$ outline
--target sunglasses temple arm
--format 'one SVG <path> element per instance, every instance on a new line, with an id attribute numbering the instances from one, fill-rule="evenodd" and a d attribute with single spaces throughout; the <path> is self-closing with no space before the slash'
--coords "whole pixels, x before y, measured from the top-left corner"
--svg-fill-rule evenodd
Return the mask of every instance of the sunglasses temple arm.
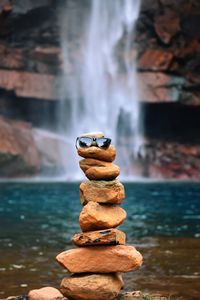
<path id="1" fill-rule="evenodd" d="M 77 144 L 77 143 L 79 139 L 79 137 L 76 138 L 76 144 L 75 142 L 76 149 L 78 149 Z"/>

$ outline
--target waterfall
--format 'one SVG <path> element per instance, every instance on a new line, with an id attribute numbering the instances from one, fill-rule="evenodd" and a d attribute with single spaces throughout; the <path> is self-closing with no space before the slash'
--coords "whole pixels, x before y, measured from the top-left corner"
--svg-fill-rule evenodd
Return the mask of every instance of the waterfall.
<path id="1" fill-rule="evenodd" d="M 74 142 L 75 138 L 81 133 L 91 131 L 100 131 L 105 132 L 106 136 L 111 137 L 117 148 L 118 157 L 118 162 L 121 167 L 123 176 L 131 176 L 134 174 L 133 165 L 133 161 L 141 142 L 141 136 L 139 122 L 140 110 L 135 60 L 136 52 L 134 48 L 134 32 L 135 24 L 139 14 L 140 4 L 140 0 L 79 0 L 75 1 L 68 1 L 66 8 L 62 15 L 61 36 L 61 40 L 64 62 L 63 66 L 64 70 L 61 94 L 61 100 L 59 114 L 60 125 L 59 129 L 61 134 L 66 136 L 69 140 Z M 76 157 L 70 159 L 71 165 L 66 161 L 66 170 L 68 176 L 73 176 L 77 170 L 72 162 Z M 64 158 L 65 154 L 61 152 Z"/>

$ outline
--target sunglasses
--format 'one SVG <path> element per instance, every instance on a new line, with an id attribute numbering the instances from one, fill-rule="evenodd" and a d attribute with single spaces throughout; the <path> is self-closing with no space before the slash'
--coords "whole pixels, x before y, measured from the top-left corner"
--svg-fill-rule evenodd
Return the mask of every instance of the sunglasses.
<path id="1" fill-rule="evenodd" d="M 111 139 L 109 138 L 100 138 L 84 137 L 77 137 L 76 142 L 76 148 L 88 148 L 92 146 L 95 146 L 101 148 L 107 148 L 109 147 L 111 143 Z"/>

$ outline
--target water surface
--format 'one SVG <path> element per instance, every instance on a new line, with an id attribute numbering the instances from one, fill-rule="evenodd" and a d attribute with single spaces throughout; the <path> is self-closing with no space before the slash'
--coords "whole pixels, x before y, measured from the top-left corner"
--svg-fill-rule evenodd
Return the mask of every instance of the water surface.
<path id="1" fill-rule="evenodd" d="M 128 238 L 128 243 L 136 246 L 144 256 L 144 266 L 136 272 L 125 275 L 126 284 L 125 289 L 130 290 L 159 291 L 180 296 L 184 299 L 200 299 L 200 184 L 194 183 L 139 183 L 131 184 L 125 184 L 126 190 L 126 199 L 123 205 L 128 214 L 127 220 L 120 228 L 126 231 Z M 0 188 L 0 298 L 11 295 L 25 294 L 29 289 L 49 285 L 58 287 L 61 279 L 66 273 L 55 261 L 55 257 L 59 252 L 72 247 L 71 237 L 74 233 L 79 231 L 78 219 L 81 208 L 79 200 L 79 184 L 51 183 L 30 184 L 16 183 L 1 183 Z"/>

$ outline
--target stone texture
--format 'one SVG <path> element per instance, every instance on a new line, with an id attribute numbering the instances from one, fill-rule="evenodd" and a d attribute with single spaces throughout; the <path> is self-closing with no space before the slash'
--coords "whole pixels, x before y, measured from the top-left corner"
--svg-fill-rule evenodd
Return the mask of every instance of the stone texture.
<path id="1" fill-rule="evenodd" d="M 160 15 L 156 17 L 154 25 L 155 26 L 155 30 L 157 34 L 163 43 L 168 44 L 170 43 L 172 38 L 180 31 L 180 20 L 178 16 L 173 10 L 167 9 L 166 9 L 163 15 Z"/>
<path id="2" fill-rule="evenodd" d="M 139 62 L 139 69 L 145 71 L 143 70 L 162 71 L 168 70 L 172 63 L 173 58 L 173 54 L 171 52 L 160 49 L 147 49 L 143 54 L 140 59 Z"/>
<path id="3" fill-rule="evenodd" d="M 96 230 L 107 229 L 119 226 L 121 224 L 122 224 L 126 217 L 126 213 L 123 209 L 118 206 L 110 205 L 101 205 L 97 203 L 93 202 L 90 202 L 86 205 L 85 205 L 80 214 L 79 220 L 82 231 L 92 231 Z"/>
<path id="4" fill-rule="evenodd" d="M 124 232 L 120 231 L 121 230 L 110 228 L 112 229 L 110 229 L 95 231 L 88 232 L 78 233 L 74 235 L 72 241 L 73 239 L 74 244 L 78 246 L 85 246 L 104 245 L 120 245 L 118 244 L 124 245 L 125 243 L 126 236 Z"/>
<path id="5" fill-rule="evenodd" d="M 114 160 L 116 156 L 116 151 L 114 146 L 112 145 L 111 145 L 106 149 L 105 149 L 97 147 L 81 148 L 78 149 L 78 155 L 82 156 L 80 157 L 89 158 L 98 159 L 104 161 L 110 162 L 114 161 Z"/>
<path id="6" fill-rule="evenodd" d="M 80 199 L 82 204 L 84 205 L 91 201 L 99 203 L 116 204 L 118 204 L 123 203 L 122 202 L 125 197 L 125 193 L 123 184 L 121 184 L 118 180 L 108 181 L 94 181 L 90 180 L 92 181 L 82 182 L 80 185 Z"/>
<path id="7" fill-rule="evenodd" d="M 44 288 L 36 289 L 29 291 L 28 296 L 29 300 L 67 300 L 67 298 L 64 298 L 60 291 L 55 288 L 51 287 L 42 287 Z"/>
<path id="8" fill-rule="evenodd" d="M 40 165 L 40 161 L 39 154 L 36 148 L 33 137 L 32 130 L 31 126 L 27 123 L 14 121 L 10 121 L 4 118 L 0 118 L 0 176 L 14 176 L 25 175 L 34 173 L 38 171 Z"/>
<path id="9" fill-rule="evenodd" d="M 114 180 L 120 173 L 120 168 L 116 165 L 112 163 L 90 158 L 85 158 L 87 159 L 84 159 L 79 162 L 80 166 L 80 167 L 83 171 L 88 179 L 93 180 Z"/>
<path id="10" fill-rule="evenodd" d="M 123 282 L 121 275 L 117 274 L 84 274 L 82 275 L 73 275 L 70 277 L 63 279 L 61 283 L 61 290 L 63 294 L 71 299 L 82 300 L 111 300 L 116 298 L 119 293 L 121 288 L 122 288 Z"/>
<path id="11" fill-rule="evenodd" d="M 115 246 L 104 246 L 84 247 L 68 250 L 61 253 L 55 259 L 65 268 L 69 271 L 73 273 L 82 273 L 86 272 L 99 273 L 122 272 L 129 272 L 134 270 L 141 266 L 142 262 L 142 255 L 132 246 L 119 245 Z"/>
<path id="12" fill-rule="evenodd" d="M 14 91 L 17 96 L 32 98 L 36 98 L 50 100 L 55 100 L 58 98 L 57 91 L 58 87 L 56 85 L 58 81 L 55 76 L 51 75 L 34 73 L 28 72 L 18 71 L 0 70 L 0 88 L 9 91 Z"/>
<path id="13" fill-rule="evenodd" d="M 141 72 L 138 76 L 138 82 L 140 98 L 144 101 L 153 103 L 158 102 L 176 102 L 180 100 L 182 96 L 182 87 L 183 87 L 185 83 L 185 79 L 182 78 L 177 76 L 170 76 L 160 72 Z"/>

